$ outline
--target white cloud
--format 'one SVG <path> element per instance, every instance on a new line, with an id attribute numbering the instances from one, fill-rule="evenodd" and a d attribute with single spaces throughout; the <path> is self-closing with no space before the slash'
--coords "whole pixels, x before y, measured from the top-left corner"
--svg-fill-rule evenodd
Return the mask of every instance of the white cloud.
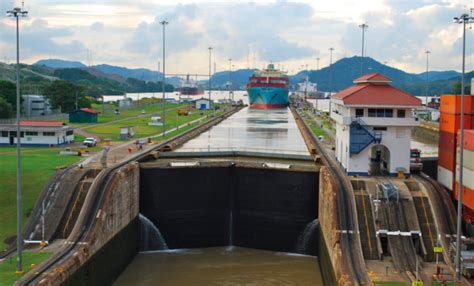
<path id="1" fill-rule="evenodd" d="M 39 0 L 24 2 L 30 13 L 29 19 L 22 19 L 22 55 L 26 62 L 32 62 L 43 57 L 58 57 L 86 62 L 86 48 L 91 51 L 94 63 L 105 63 L 135 67 L 146 67 L 156 69 L 157 61 L 161 60 L 162 28 L 158 21 L 166 18 L 171 23 L 166 27 L 167 67 L 168 71 L 199 73 L 207 73 L 208 57 L 208 45 L 213 46 L 213 58 L 217 63 L 219 69 L 228 68 L 228 58 L 232 58 L 235 66 L 242 68 L 254 63 L 258 67 L 271 60 L 295 72 L 305 64 L 315 68 L 317 55 L 321 58 L 320 67 L 327 65 L 329 61 L 328 47 L 335 47 L 334 60 L 360 53 L 361 30 L 356 26 L 364 21 L 369 24 L 366 41 L 367 55 L 395 66 L 415 72 L 423 71 L 425 64 L 423 50 L 432 50 L 431 65 L 434 69 L 458 69 L 460 59 L 461 27 L 452 23 L 452 17 L 462 13 L 471 4 L 470 0 L 303 0 L 296 1 L 268 0 L 257 1 L 165 0 L 155 1 L 139 0 L 132 2 L 125 0 Z M 12 42 L 14 29 L 12 19 L 0 19 L 0 59 L 14 57 Z M 468 67 L 472 67 L 474 35 L 468 30 Z M 0 1 L 0 9 L 8 10 L 15 1 Z"/>

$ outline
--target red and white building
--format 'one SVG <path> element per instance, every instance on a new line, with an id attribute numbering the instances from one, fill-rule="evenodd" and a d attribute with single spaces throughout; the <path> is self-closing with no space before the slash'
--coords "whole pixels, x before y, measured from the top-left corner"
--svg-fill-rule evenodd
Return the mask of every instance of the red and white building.
<path id="1" fill-rule="evenodd" d="M 336 122 L 336 158 L 349 175 L 395 175 L 401 171 L 408 175 L 410 168 L 410 152 L 411 132 L 412 128 L 419 125 L 413 111 L 421 106 L 421 100 L 390 85 L 390 79 L 378 73 L 361 76 L 354 81 L 355 85 L 331 96 L 331 116 Z"/>
<path id="2" fill-rule="evenodd" d="M 21 121 L 20 126 L 21 146 L 58 146 L 73 143 L 74 141 L 74 132 L 73 128 L 66 125 L 62 122 L 56 121 Z M 16 124 L 0 124 L 0 145 L 13 145 L 17 144 L 17 139 Z"/>

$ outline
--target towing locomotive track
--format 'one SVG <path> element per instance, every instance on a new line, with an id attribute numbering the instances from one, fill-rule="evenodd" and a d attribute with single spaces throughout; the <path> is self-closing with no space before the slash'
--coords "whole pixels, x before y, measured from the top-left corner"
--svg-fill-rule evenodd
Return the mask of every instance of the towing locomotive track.
<path id="1" fill-rule="evenodd" d="M 56 268 L 60 262 L 72 257 L 75 253 L 89 241 L 90 237 L 90 233 L 96 221 L 95 219 L 99 214 L 101 205 L 103 201 L 106 188 L 110 183 L 113 175 L 116 171 L 130 163 L 143 159 L 158 151 L 167 150 L 172 150 L 178 146 L 202 133 L 240 110 L 242 108 L 234 108 L 229 111 L 189 130 L 179 135 L 164 141 L 147 151 L 131 156 L 125 160 L 101 171 L 97 176 L 93 183 L 87 196 L 77 222 L 62 249 L 56 253 L 42 265 L 35 269 L 34 273 L 28 273 L 19 281 L 23 285 L 33 285 L 41 281 L 46 273 L 55 271 L 61 273 L 61 271 Z"/>
<path id="2" fill-rule="evenodd" d="M 360 241 L 354 192 L 351 184 L 344 171 L 331 155 L 329 154 L 314 136 L 310 129 L 304 122 L 302 118 L 294 108 L 290 107 L 309 150 L 315 161 L 321 159 L 324 164 L 327 168 L 331 176 L 331 182 L 336 194 L 338 216 L 338 226 L 339 234 L 342 246 L 343 255 L 345 262 L 344 264 L 351 278 L 356 285 L 366 285 L 370 284 L 370 280 L 367 274 Z M 344 255 L 345 252 L 349 255 Z"/>

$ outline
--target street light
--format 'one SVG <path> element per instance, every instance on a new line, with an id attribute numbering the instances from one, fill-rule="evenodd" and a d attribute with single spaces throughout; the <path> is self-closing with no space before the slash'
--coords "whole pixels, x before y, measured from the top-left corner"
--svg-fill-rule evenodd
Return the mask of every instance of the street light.
<path id="1" fill-rule="evenodd" d="M 428 107 L 428 103 L 429 89 L 429 54 L 432 53 L 428 50 L 425 51 L 426 57 L 426 93 L 426 100 L 425 104 L 427 108 Z"/>
<path id="2" fill-rule="evenodd" d="M 362 29 L 362 43 L 361 60 L 361 77 L 363 74 L 363 67 L 364 51 L 365 33 L 365 32 L 369 26 L 366 24 L 364 23 L 358 26 Z"/>
<path id="3" fill-rule="evenodd" d="M 229 90 L 229 94 L 228 96 L 229 100 L 231 99 L 232 85 L 231 77 L 232 69 L 232 59 L 230 58 L 228 59 L 229 63 L 229 87 L 228 85 Z"/>
<path id="4" fill-rule="evenodd" d="M 208 47 L 209 53 L 209 106 L 210 108 L 211 94 L 211 53 L 213 48 L 212 47 Z"/>
<path id="5" fill-rule="evenodd" d="M 19 69 L 20 65 L 19 58 L 19 18 L 27 16 L 28 12 L 18 7 L 6 12 L 7 17 L 14 17 L 16 20 L 16 61 L 17 59 L 16 68 L 16 127 L 17 149 L 17 254 L 17 273 L 23 273 L 22 264 L 22 249 L 23 245 L 22 228 L 22 199 L 21 176 L 21 143 L 20 120 L 20 86 Z"/>
<path id="6" fill-rule="evenodd" d="M 318 57 L 316 58 L 317 62 L 317 70 L 319 70 L 319 64 L 320 58 Z"/>
<path id="7" fill-rule="evenodd" d="M 331 95 L 332 83 L 332 55 L 334 50 L 335 49 L 331 47 L 330 49 L 329 47 L 330 54 L 330 58 L 329 73 L 330 73 L 329 78 L 329 95 Z"/>
<path id="8" fill-rule="evenodd" d="M 457 221 L 456 249 L 455 263 L 456 269 L 456 280 L 459 281 L 461 280 L 461 259 L 460 255 L 461 247 L 461 232 L 462 210 L 462 201 L 463 179 L 463 164 L 464 142 L 464 114 L 465 108 L 464 104 L 465 100 L 464 96 L 465 90 L 465 85 L 464 81 L 465 73 L 465 50 L 466 28 L 466 24 L 471 23 L 474 19 L 467 14 L 463 14 L 459 17 L 454 17 L 454 23 L 463 24 L 463 37 L 462 60 L 462 66 L 461 89 L 461 102 L 460 135 L 460 169 L 458 186 Z"/>
<path id="9" fill-rule="evenodd" d="M 163 26 L 163 53 L 162 57 L 163 65 L 163 70 L 162 77 L 163 75 L 162 82 L 162 117 L 163 131 L 162 133 L 164 139 L 165 135 L 166 129 L 165 108 L 165 60 L 165 28 L 168 23 L 169 25 L 169 21 L 164 20 L 159 23 Z"/>

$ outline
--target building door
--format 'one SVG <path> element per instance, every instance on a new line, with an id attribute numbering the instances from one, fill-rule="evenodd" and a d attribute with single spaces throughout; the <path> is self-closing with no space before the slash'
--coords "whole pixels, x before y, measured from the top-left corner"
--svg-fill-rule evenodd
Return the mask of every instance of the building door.
<path id="1" fill-rule="evenodd" d="M 201 103 L 200 105 L 200 109 L 202 110 L 206 109 L 206 104 L 205 103 Z"/>
<path id="2" fill-rule="evenodd" d="M 14 145 L 14 138 L 16 138 L 12 136 L 8 137 L 10 138 L 10 145 Z"/>

